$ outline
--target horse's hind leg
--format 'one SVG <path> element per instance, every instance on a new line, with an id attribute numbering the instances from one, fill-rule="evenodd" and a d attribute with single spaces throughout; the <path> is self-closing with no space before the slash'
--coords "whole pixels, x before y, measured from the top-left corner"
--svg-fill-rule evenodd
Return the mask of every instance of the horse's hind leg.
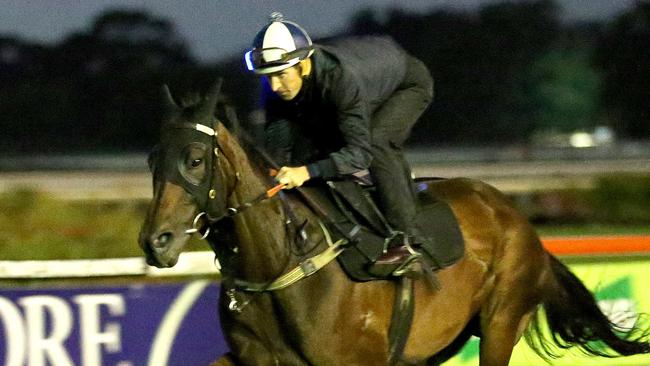
<path id="1" fill-rule="evenodd" d="M 515 345 L 521 336 L 529 321 L 531 316 L 535 312 L 532 310 L 522 316 L 514 316 L 506 312 L 502 312 L 495 314 L 487 321 L 482 325 L 483 333 L 480 343 L 480 366 L 504 366 L 508 365 L 513 349 Z"/>
<path id="2" fill-rule="evenodd" d="M 235 362 L 232 359 L 229 353 L 223 356 L 214 362 L 209 365 L 211 366 L 236 366 Z"/>
<path id="3" fill-rule="evenodd" d="M 482 335 L 480 345 L 480 366 L 507 366 L 514 347 L 525 330 L 540 301 L 541 296 L 540 287 L 546 257 L 536 236 L 529 227 L 523 226 L 508 235 L 510 239 L 506 241 L 502 258 L 496 258 L 494 271 L 495 275 L 494 287 L 485 302 L 480 314 Z"/>

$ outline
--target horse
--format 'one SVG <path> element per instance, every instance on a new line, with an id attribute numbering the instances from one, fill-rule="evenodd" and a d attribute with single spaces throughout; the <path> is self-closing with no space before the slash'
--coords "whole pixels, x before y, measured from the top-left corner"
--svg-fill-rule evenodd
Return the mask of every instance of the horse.
<path id="1" fill-rule="evenodd" d="M 500 191 L 485 183 L 467 178 L 454 178 L 430 181 L 423 195 L 448 203 L 458 221 L 465 245 L 464 255 L 458 262 L 436 272 L 439 288 L 435 291 L 424 281 L 414 280 L 414 311 L 407 341 L 397 359 L 391 359 L 389 336 L 392 304 L 396 291 L 395 281 L 385 280 L 358 282 L 350 280 L 336 261 L 329 261 L 307 275 L 278 286 L 278 278 L 291 277 L 305 260 L 337 248 L 320 223 L 322 218 L 295 190 L 279 190 L 268 173 L 270 167 L 263 154 L 245 139 L 232 134 L 218 116 L 219 88 L 217 84 L 193 103 L 176 103 L 166 86 L 164 96 L 165 113 L 160 142 L 150 155 L 154 192 L 138 239 L 148 264 L 162 268 L 174 266 L 190 237 L 198 232 L 213 249 L 221 266 L 222 280 L 219 309 L 223 333 L 231 350 L 213 365 L 438 365 L 456 353 L 472 334 L 480 335 L 480 366 L 508 365 L 514 345 L 523 337 L 546 359 L 560 356 L 563 349 L 575 346 L 587 354 L 610 357 L 649 353 L 648 332 L 637 323 L 624 337 L 599 309 L 593 296 L 565 265 L 544 249 L 531 224 Z M 298 236 L 288 222 L 298 220 L 309 239 L 307 247 L 297 247 Z M 540 325 L 544 314 L 549 331 Z M 237 283 L 249 284 L 248 289 L 242 289 Z"/>

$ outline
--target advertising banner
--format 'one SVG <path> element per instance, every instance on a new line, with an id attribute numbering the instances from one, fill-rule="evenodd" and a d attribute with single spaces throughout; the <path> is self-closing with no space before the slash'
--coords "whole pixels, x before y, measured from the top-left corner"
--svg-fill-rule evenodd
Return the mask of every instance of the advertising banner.
<path id="1" fill-rule="evenodd" d="M 39 365 L 66 366 L 78 365 L 83 366 L 208 365 L 226 351 L 226 344 L 221 336 L 217 310 L 218 285 L 205 280 L 168 284 L 135 283 L 122 286 L 28 289 L 0 289 L 0 364 L 7 366 Z"/>
<path id="2" fill-rule="evenodd" d="M 208 365 L 228 350 L 221 334 L 217 308 L 219 284 L 205 280 L 165 284 L 139 282 L 116 286 L 85 286 L 26 289 L 0 288 L 0 365 L 11 366 L 101 366 L 121 366 Z M 564 260 L 596 296 L 600 306 L 609 317 L 623 328 L 638 321 L 638 313 L 650 313 L 650 295 L 647 282 L 650 277 L 650 259 L 646 256 L 592 257 Z M 650 365 L 650 355 L 611 359 L 586 356 L 569 351 L 564 357 L 554 360 L 552 364 L 558 366 L 601 366 Z M 479 339 L 473 338 L 456 357 L 452 358 L 445 366 L 478 366 Z M 516 347 L 510 366 L 544 366 L 548 364 L 532 352 L 522 339 Z"/>

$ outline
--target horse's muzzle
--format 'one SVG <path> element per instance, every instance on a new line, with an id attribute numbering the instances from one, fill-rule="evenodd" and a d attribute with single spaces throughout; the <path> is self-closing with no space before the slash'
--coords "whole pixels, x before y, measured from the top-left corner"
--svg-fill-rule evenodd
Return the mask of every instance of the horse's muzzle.
<path id="1" fill-rule="evenodd" d="M 173 242 L 174 236 L 172 232 L 164 232 L 159 234 L 154 234 L 150 236 L 142 235 L 140 237 L 139 243 L 146 256 L 146 261 L 148 265 L 155 266 L 159 268 L 166 268 L 174 266 L 177 263 L 178 257 L 171 255 L 170 250 L 171 243 Z"/>

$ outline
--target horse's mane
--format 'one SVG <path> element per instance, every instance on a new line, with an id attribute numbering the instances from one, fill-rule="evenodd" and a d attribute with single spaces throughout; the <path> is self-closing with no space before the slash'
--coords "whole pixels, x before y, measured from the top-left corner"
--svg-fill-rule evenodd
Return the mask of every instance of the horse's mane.
<path id="1" fill-rule="evenodd" d="M 226 94 L 220 93 L 218 97 L 215 112 L 215 117 L 229 130 L 231 134 L 237 134 L 240 128 L 239 120 L 234 106 L 230 98 Z M 178 104 L 184 114 L 190 116 L 194 113 L 195 109 L 198 108 L 203 101 L 203 97 L 198 92 L 188 92 L 179 97 Z"/>

